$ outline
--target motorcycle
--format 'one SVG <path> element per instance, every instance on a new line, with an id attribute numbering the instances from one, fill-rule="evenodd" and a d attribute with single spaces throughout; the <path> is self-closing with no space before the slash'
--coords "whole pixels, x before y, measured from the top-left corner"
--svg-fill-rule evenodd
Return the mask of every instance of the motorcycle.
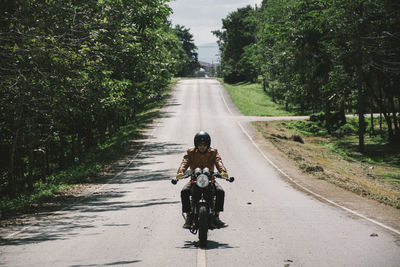
<path id="1" fill-rule="evenodd" d="M 194 172 L 190 171 L 183 178 L 191 177 L 191 183 L 192 183 L 190 200 L 191 206 L 191 213 L 193 217 L 191 229 L 189 229 L 191 233 L 195 235 L 198 233 L 199 243 L 200 247 L 206 247 L 207 243 L 208 230 L 212 230 L 215 229 L 212 224 L 212 220 L 215 213 L 215 195 L 215 178 L 222 178 L 220 172 L 213 172 L 212 174 L 208 168 L 200 169 L 202 168 L 196 168 Z M 226 181 L 230 182 L 234 182 L 234 177 L 225 178 Z M 171 181 L 175 186 L 178 181 L 175 177 Z"/>

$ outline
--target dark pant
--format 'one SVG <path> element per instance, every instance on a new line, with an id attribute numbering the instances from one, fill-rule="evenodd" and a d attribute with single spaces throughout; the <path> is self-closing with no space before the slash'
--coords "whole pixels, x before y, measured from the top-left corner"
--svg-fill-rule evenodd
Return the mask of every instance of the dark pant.
<path id="1" fill-rule="evenodd" d="M 181 194 L 182 207 L 182 211 L 185 213 L 190 213 L 191 211 L 190 201 L 191 189 L 192 185 L 190 180 L 182 189 Z M 223 211 L 225 193 L 221 186 L 216 182 L 215 181 L 216 196 L 215 211 L 218 212 Z"/>

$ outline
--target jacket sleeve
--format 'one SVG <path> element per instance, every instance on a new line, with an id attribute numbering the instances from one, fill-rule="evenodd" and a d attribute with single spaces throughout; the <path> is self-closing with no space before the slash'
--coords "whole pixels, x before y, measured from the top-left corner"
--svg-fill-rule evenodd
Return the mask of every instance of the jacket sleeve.
<path id="1" fill-rule="evenodd" d="M 181 163 L 179 168 L 178 169 L 177 173 L 183 173 L 187 170 L 190 165 L 190 159 L 189 150 L 188 150 L 185 155 L 184 155 Z"/>
<path id="2" fill-rule="evenodd" d="M 219 172 L 227 172 L 226 168 L 223 163 L 221 158 L 218 152 L 218 150 L 216 150 L 215 165 Z"/>

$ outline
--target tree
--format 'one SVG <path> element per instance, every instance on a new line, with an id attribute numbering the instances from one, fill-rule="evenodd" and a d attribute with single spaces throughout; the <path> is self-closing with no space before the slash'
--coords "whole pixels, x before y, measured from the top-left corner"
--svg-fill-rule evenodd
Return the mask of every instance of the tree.
<path id="1" fill-rule="evenodd" d="M 134 122 L 136 113 L 145 109 L 148 104 L 159 100 L 168 83 L 182 63 L 179 57 L 182 46 L 168 20 L 171 11 L 165 0 L 147 1 L 90 0 L 86 1 L 54 1 L 27 0 L 23 1 L 3 1 L 0 16 L 0 53 L 2 64 L 0 68 L 0 157 L 0 192 L 3 197 L 5 191 L 11 196 L 35 189 L 35 182 L 40 179 L 45 180 L 46 176 L 82 161 L 85 153 L 119 129 L 123 125 Z"/>
<path id="2" fill-rule="evenodd" d="M 182 77 L 193 76 L 200 67 L 198 60 L 197 46 L 194 43 L 193 36 L 190 32 L 190 29 L 185 28 L 185 27 L 180 25 L 176 25 L 174 30 L 182 45 L 183 50 L 182 57 L 182 63 L 179 67 L 177 75 L 178 77 Z"/>
<path id="3" fill-rule="evenodd" d="M 377 112 L 383 114 L 388 128 L 387 135 L 390 142 L 400 142 L 400 122 L 399 118 L 400 106 L 399 94 L 400 54 L 400 4 L 393 0 L 359 0 L 355 1 L 337 0 L 324 1 L 320 0 L 264 0 L 261 7 L 250 13 L 244 8 L 232 13 L 223 20 L 223 30 L 214 32 L 219 39 L 221 54 L 221 66 L 226 81 L 235 82 L 246 80 L 246 70 L 261 75 L 265 92 L 271 95 L 274 101 L 284 104 L 287 109 L 296 110 L 301 113 L 309 113 L 324 112 L 324 125 L 330 133 L 345 123 L 345 110 L 357 113 L 359 117 L 359 150 L 364 151 L 365 118 L 363 114 Z M 243 42 L 245 36 L 254 36 L 253 41 Z M 256 25 L 256 31 L 245 26 Z"/>
<path id="4" fill-rule="evenodd" d="M 232 83 L 243 81 L 254 81 L 257 77 L 257 73 L 256 69 L 252 63 L 252 60 L 249 53 L 246 53 L 246 47 L 250 46 L 256 42 L 255 29 L 256 31 L 256 24 L 254 17 L 255 10 L 251 6 L 247 6 L 229 14 L 226 18 L 222 20 L 223 30 L 214 31 L 213 33 L 218 39 L 218 43 L 221 54 L 221 66 L 224 80 L 227 82 Z"/>

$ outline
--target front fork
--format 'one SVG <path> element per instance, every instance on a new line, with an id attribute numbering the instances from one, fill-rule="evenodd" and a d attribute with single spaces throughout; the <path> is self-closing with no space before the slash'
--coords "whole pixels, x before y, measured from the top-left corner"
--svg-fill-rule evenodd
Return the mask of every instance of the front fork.
<path id="1" fill-rule="evenodd" d="M 215 188 L 210 188 L 209 190 L 199 191 L 195 190 L 195 188 L 192 188 L 192 191 L 190 197 L 190 202 L 193 219 L 193 224 L 191 229 L 190 230 L 193 234 L 197 234 L 198 227 L 199 213 L 200 206 L 205 205 L 208 211 L 208 218 L 210 219 L 214 215 L 215 205 Z M 207 221 L 210 222 L 210 220 Z"/>
<path id="2" fill-rule="evenodd" d="M 210 220 L 214 215 L 215 211 L 214 213 L 215 201 L 215 199 L 212 200 L 212 208 L 207 202 L 207 201 L 202 198 L 198 201 L 198 205 L 193 206 L 192 203 L 193 202 L 191 199 L 192 212 L 193 220 L 193 224 L 191 229 L 190 230 L 191 233 L 196 235 L 199 227 L 198 222 L 199 224 L 199 211 L 201 206 L 206 206 L 206 207 L 208 211 L 208 217 L 207 221 L 210 226 L 211 221 Z"/>

